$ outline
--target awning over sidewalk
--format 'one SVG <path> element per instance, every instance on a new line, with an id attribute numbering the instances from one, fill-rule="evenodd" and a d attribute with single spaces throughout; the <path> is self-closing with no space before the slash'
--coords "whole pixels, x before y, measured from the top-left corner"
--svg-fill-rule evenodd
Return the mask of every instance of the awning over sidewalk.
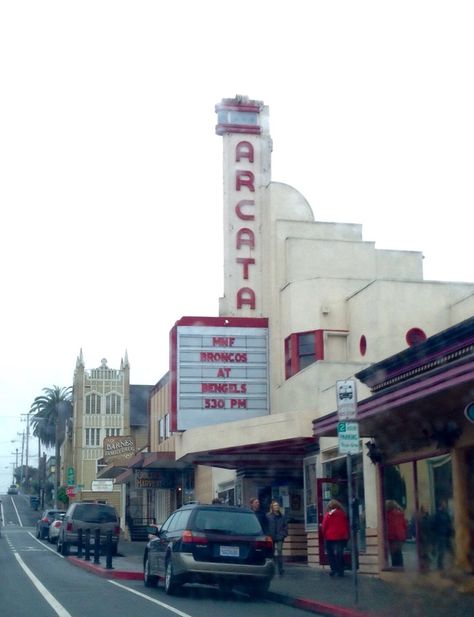
<path id="1" fill-rule="evenodd" d="M 467 421 L 463 413 L 467 404 L 474 401 L 474 318 L 434 336 L 426 341 L 388 358 L 356 374 L 357 378 L 371 388 L 373 395 L 359 403 L 357 417 L 361 437 L 377 437 L 377 441 L 388 455 L 407 449 L 435 446 L 439 448 L 451 448 Z M 315 438 L 326 436 L 337 436 L 338 412 L 334 412 L 313 421 L 313 434 Z"/>
<path id="2" fill-rule="evenodd" d="M 315 440 L 311 437 L 301 437 L 284 440 L 270 441 L 262 443 L 257 443 L 199 452 L 190 453 L 181 459 L 191 464 L 212 466 L 229 469 L 253 468 L 266 469 L 284 469 L 288 471 L 296 469 L 301 473 L 302 460 L 309 448 L 315 446 Z"/>

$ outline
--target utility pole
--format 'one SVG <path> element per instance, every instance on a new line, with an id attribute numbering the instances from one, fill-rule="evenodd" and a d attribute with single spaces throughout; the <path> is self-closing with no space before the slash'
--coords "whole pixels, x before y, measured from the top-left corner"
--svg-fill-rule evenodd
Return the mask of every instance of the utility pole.
<path id="1" fill-rule="evenodd" d="M 25 488 L 27 492 L 28 490 L 29 476 L 29 439 L 30 417 L 30 412 L 28 412 L 27 417 L 26 441 L 26 454 L 25 458 L 26 458 L 25 481 Z"/>
<path id="2" fill-rule="evenodd" d="M 24 431 L 21 433 L 17 433 L 17 437 L 22 437 L 21 458 L 21 466 L 20 479 L 21 485 L 23 485 L 24 475 L 24 455 L 25 437 L 25 433 Z"/>

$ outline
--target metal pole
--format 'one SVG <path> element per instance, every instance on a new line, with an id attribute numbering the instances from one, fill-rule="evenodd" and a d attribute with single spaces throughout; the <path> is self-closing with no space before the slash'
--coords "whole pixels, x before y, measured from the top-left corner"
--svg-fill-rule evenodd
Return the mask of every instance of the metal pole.
<path id="1" fill-rule="evenodd" d="M 352 504 L 353 500 L 352 487 L 352 460 L 351 455 L 349 452 L 346 456 L 346 460 L 348 484 L 349 519 L 350 529 L 351 553 L 351 564 L 353 576 L 354 590 L 354 603 L 358 605 L 358 585 L 357 574 L 356 551 L 356 544 L 353 515 L 353 509 Z"/>
<path id="2" fill-rule="evenodd" d="M 26 441 L 26 459 L 25 480 L 25 489 L 28 493 L 29 473 L 29 467 L 28 469 L 29 461 L 29 432 L 30 416 L 30 412 L 28 412 L 27 417 Z"/>

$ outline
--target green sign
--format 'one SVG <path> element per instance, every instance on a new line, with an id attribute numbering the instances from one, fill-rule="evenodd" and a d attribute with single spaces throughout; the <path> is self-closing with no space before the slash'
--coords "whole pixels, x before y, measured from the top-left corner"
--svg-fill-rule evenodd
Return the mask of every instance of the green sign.
<path id="1" fill-rule="evenodd" d="M 73 486 L 75 483 L 75 472 L 73 467 L 68 467 L 67 472 L 67 482 L 68 486 Z"/>
<path id="2" fill-rule="evenodd" d="M 357 422 L 339 422 L 337 426 L 338 437 L 339 445 L 338 443 L 340 453 L 349 454 L 356 454 L 360 452 L 359 433 L 359 427 Z"/>

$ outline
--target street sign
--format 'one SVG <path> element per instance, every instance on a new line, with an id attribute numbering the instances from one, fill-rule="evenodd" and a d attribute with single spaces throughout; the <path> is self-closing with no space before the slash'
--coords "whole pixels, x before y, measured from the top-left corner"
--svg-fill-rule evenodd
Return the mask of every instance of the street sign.
<path id="1" fill-rule="evenodd" d="M 355 420 L 357 416 L 357 400 L 356 381 L 352 379 L 348 380 L 342 380 L 336 381 L 336 394 L 338 417 L 341 420 Z"/>
<path id="2" fill-rule="evenodd" d="M 67 486 L 66 492 L 67 496 L 71 498 L 75 496 L 75 487 L 71 486 L 69 486 L 68 488 Z"/>
<path id="3" fill-rule="evenodd" d="M 337 426 L 339 452 L 342 454 L 358 454 L 360 450 L 359 435 L 359 428 L 357 422 L 339 422 Z"/>
<path id="4" fill-rule="evenodd" d="M 75 483 L 75 472 L 73 467 L 68 467 L 67 470 L 67 482 L 68 486 L 73 486 Z"/>

